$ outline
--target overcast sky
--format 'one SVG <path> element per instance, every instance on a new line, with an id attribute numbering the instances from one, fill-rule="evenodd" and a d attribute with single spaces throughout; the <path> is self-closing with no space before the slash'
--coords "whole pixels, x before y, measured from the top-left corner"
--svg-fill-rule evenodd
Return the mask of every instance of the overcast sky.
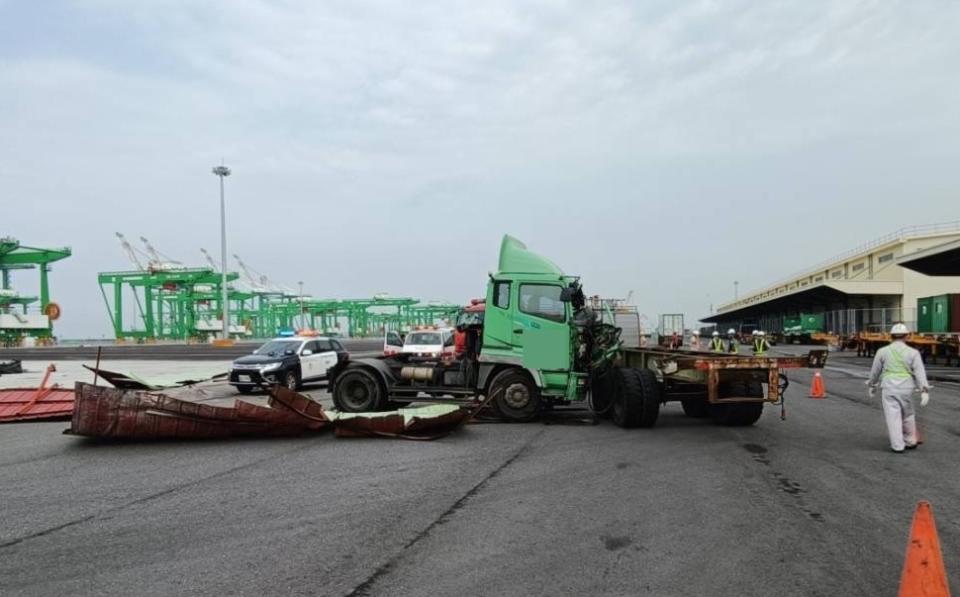
<path id="1" fill-rule="evenodd" d="M 692 320 L 732 297 L 734 279 L 746 291 L 905 225 L 959 220 L 960 168 L 960 4 L 946 1 L 780 2 L 730 1 L 565 2 L 163 1 L 95 0 L 71 2 L 0 0 L 0 233 L 30 245 L 72 247 L 75 256 L 54 266 L 51 293 L 65 311 L 56 331 L 63 337 L 99 337 L 110 333 L 96 272 L 130 268 L 113 232 L 146 237 L 169 256 L 200 266 L 202 246 L 219 256 L 218 189 L 210 169 L 223 157 L 234 173 L 227 181 L 229 251 L 279 281 L 322 297 L 367 297 L 379 292 L 459 302 L 484 293 L 487 272 L 495 268 L 499 237 L 509 232 L 583 279 L 587 292 L 621 298 L 633 289 L 635 304 L 652 319 L 662 312 L 685 312 Z M 19 273 L 13 280 L 22 291 L 34 288 L 37 275 Z"/>

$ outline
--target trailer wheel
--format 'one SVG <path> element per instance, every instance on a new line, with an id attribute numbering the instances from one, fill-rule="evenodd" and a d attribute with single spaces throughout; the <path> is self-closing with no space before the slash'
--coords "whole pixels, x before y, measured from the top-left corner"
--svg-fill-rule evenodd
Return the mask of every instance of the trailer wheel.
<path id="1" fill-rule="evenodd" d="M 614 423 L 622 428 L 645 427 L 653 427 L 656 423 L 659 414 L 660 400 L 659 386 L 654 372 L 646 369 L 619 368 L 613 371 L 614 393 L 611 417 Z"/>
<path id="2" fill-rule="evenodd" d="M 719 404 L 710 405 L 710 414 L 716 423 L 727 426 L 750 426 L 757 422 L 762 414 L 764 403 L 759 401 L 741 403 Z M 762 383 L 756 382 L 732 383 L 725 387 L 721 387 L 721 396 L 736 396 L 756 398 L 763 398 L 764 394 Z"/>
<path id="3" fill-rule="evenodd" d="M 590 389 L 591 395 L 590 405 L 596 416 L 600 418 L 610 418 L 616 385 L 614 379 L 615 374 L 612 369 L 600 375 L 594 376 L 592 380 Z"/>
<path id="4" fill-rule="evenodd" d="M 384 389 L 374 375 L 364 369 L 354 369 L 341 374 L 337 380 L 333 395 L 333 402 L 337 409 L 344 412 L 367 412 L 383 410 L 387 402 Z"/>
<path id="5" fill-rule="evenodd" d="M 541 398 L 539 389 L 525 372 L 513 370 L 508 370 L 497 375 L 490 385 L 490 393 L 495 396 L 494 403 L 501 416 L 511 421 L 524 422 L 534 419 L 539 413 L 541 406 Z"/>
<path id="6" fill-rule="evenodd" d="M 680 400 L 685 415 L 692 418 L 706 418 L 710 416 L 709 404 L 705 399 L 699 398 L 688 398 Z"/>

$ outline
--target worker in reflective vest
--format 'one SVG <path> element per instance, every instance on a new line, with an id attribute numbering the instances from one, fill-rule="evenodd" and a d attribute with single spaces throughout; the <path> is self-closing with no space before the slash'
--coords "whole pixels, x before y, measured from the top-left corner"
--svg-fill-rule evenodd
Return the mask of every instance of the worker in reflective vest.
<path id="1" fill-rule="evenodd" d="M 920 406 L 926 406 L 929 401 L 929 385 L 920 353 L 905 343 L 905 338 L 910 333 L 906 325 L 899 323 L 892 327 L 891 334 L 893 340 L 889 345 L 878 350 L 875 356 L 870 376 L 867 382 L 869 396 L 874 398 L 877 386 L 881 387 L 881 398 L 891 449 L 894 453 L 903 453 L 904 449 L 912 449 L 917 447 L 918 440 L 916 424 L 915 408 L 912 395 L 915 390 L 921 393 Z"/>
<path id="2" fill-rule="evenodd" d="M 739 344 L 736 335 L 736 331 L 732 328 L 730 328 L 727 333 L 728 339 L 727 352 L 732 353 L 739 353 Z"/>
<path id="3" fill-rule="evenodd" d="M 712 352 L 720 353 L 725 352 L 725 348 L 724 343 L 718 331 L 714 331 L 710 342 L 709 347 Z"/>
<path id="4" fill-rule="evenodd" d="M 753 341 L 753 352 L 755 356 L 764 356 L 767 351 L 770 347 L 768 342 L 765 337 L 765 332 L 761 331 L 757 331 Z"/>

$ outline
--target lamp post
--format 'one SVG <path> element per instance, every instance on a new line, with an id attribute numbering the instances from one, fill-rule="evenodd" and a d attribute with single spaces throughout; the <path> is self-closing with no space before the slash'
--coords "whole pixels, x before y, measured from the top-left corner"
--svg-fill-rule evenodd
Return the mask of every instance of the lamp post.
<path id="1" fill-rule="evenodd" d="M 221 225 L 221 269 L 222 277 L 221 281 L 222 293 L 222 330 L 224 343 L 229 341 L 229 311 L 227 277 L 227 255 L 225 213 L 224 184 L 224 178 L 231 174 L 231 170 L 223 164 L 212 169 L 212 173 L 218 176 L 220 180 L 220 203 Z"/>

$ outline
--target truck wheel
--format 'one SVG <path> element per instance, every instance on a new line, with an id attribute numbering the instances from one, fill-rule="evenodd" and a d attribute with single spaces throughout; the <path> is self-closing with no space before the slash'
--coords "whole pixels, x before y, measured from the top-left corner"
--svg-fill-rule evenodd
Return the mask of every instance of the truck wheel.
<path id="1" fill-rule="evenodd" d="M 288 389 L 292 391 L 296 391 L 300 385 L 300 381 L 299 376 L 295 370 L 291 369 L 283 375 L 283 385 Z"/>
<path id="2" fill-rule="evenodd" d="M 613 371 L 614 391 L 612 410 L 612 419 L 615 424 L 623 428 L 644 427 L 653 427 L 656 423 L 659 414 L 660 400 L 659 386 L 654 372 L 647 369 L 639 369 L 619 368 Z"/>
<path id="3" fill-rule="evenodd" d="M 591 406 L 596 416 L 600 418 L 610 418 L 611 414 L 615 387 L 614 379 L 614 373 L 611 369 L 602 375 L 596 376 L 591 380 Z"/>
<path id="4" fill-rule="evenodd" d="M 345 412 L 368 412 L 382 410 L 387 402 L 384 390 L 378 380 L 370 373 L 362 369 L 354 369 L 340 375 L 333 392 L 333 401 L 336 409 Z"/>
<path id="5" fill-rule="evenodd" d="M 691 398 L 687 398 L 681 400 L 683 410 L 686 416 L 693 418 L 706 418 L 710 416 L 709 404 L 705 399 Z"/>
<path id="6" fill-rule="evenodd" d="M 719 404 L 710 405 L 710 414 L 716 423 L 727 426 L 750 426 L 757 422 L 762 414 L 764 403 L 759 401 L 741 403 Z M 721 389 L 721 397 L 728 396 L 735 396 L 759 398 L 764 398 L 763 383 L 755 382 L 730 383 L 727 387 Z"/>
<path id="7" fill-rule="evenodd" d="M 525 372 L 509 370 L 497 375 L 490 385 L 490 394 L 495 395 L 494 402 L 501 416 L 511 421 L 524 422 L 534 419 L 540 411 L 541 403 L 541 398 L 539 389 Z"/>

